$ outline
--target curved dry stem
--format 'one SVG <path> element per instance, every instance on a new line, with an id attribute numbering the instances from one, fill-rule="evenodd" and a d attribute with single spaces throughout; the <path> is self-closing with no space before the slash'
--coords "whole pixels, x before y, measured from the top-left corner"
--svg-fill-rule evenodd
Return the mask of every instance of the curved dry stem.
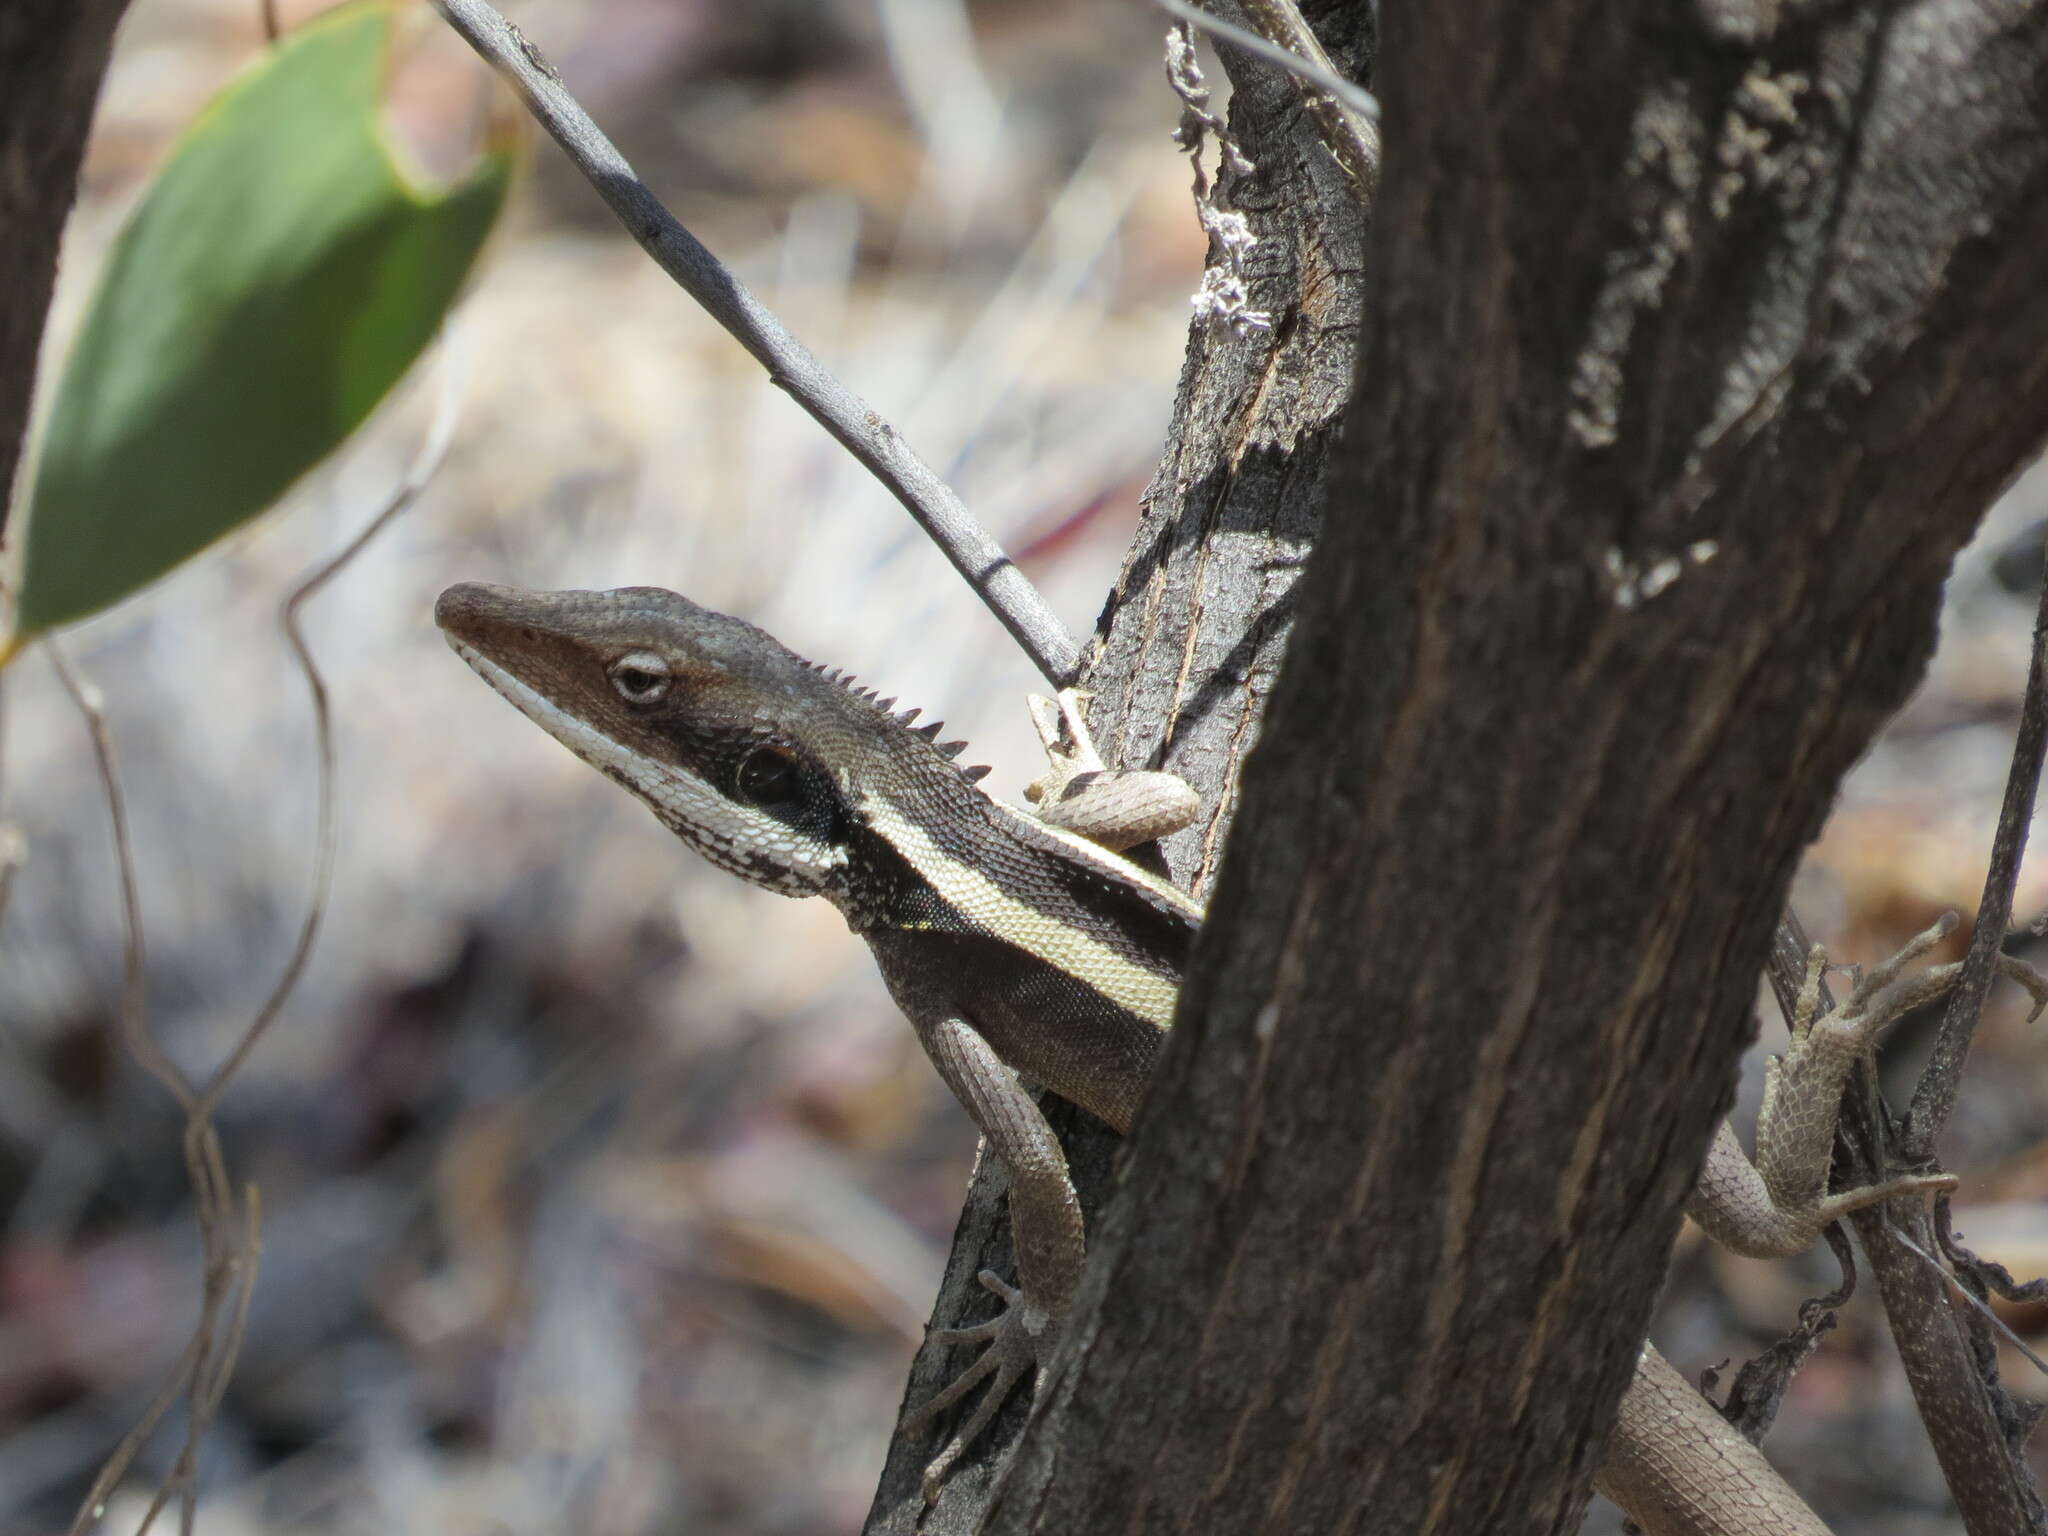
<path id="1" fill-rule="evenodd" d="M 316 801 L 316 853 L 311 899 L 285 968 L 248 1030 L 208 1080 L 200 1101 L 202 1112 L 211 1108 L 229 1080 L 276 1019 L 303 974 L 323 919 L 336 855 L 335 771 L 332 725 L 327 688 L 299 623 L 305 604 L 360 555 L 366 546 L 414 503 L 444 463 L 467 395 L 468 355 L 452 329 L 444 332 L 441 386 L 427 436 L 406 475 L 381 508 L 343 548 L 308 574 L 281 604 L 280 623 L 305 680 L 314 717 L 318 763 Z"/>
<path id="2" fill-rule="evenodd" d="M 146 1007 L 146 951 L 131 832 L 111 739 L 98 689 L 79 673 L 55 638 L 45 637 L 45 649 L 60 684 L 85 721 L 107 806 L 116 859 L 123 923 L 123 980 L 119 1027 L 130 1053 L 186 1111 L 189 1127 L 199 1100 L 190 1082 L 149 1032 Z M 171 1374 L 134 1428 L 120 1441 L 94 1480 L 69 1527 L 73 1536 L 80 1536 L 104 1511 L 104 1502 L 167 1412 L 204 1366 L 212 1347 L 210 1274 L 198 1324 Z M 160 1488 L 142 1527 L 145 1532 L 180 1480 L 176 1471 Z M 202 1240 L 210 1253 L 218 1237 L 201 1196 Z"/>
<path id="3" fill-rule="evenodd" d="M 85 720 L 107 807 L 117 866 L 123 921 L 123 984 L 119 1017 L 123 1038 L 135 1058 L 190 1115 L 197 1101 L 192 1085 L 149 1032 L 146 1015 L 146 952 L 130 825 L 100 691 L 74 667 L 65 650 L 54 637 L 44 637 L 44 648 L 61 686 Z"/>
<path id="4" fill-rule="evenodd" d="M 261 1254 L 261 1202 L 253 1183 L 237 1196 L 211 1116 L 232 1078 L 276 1020 L 302 977 L 326 911 L 336 853 L 335 766 L 328 692 L 299 622 L 303 607 L 419 496 L 444 461 L 466 396 L 466 353 L 444 341 L 441 390 L 427 437 L 404 479 L 356 537 L 310 573 L 281 604 L 280 623 L 306 680 L 313 711 L 317 749 L 315 862 L 308 906 L 281 976 L 233 1047 L 198 1091 L 149 1033 L 146 1015 L 146 955 L 131 835 L 108 728 L 96 689 L 76 671 L 57 642 L 45 640 L 60 681 L 87 721 L 113 827 L 124 922 L 123 1036 L 135 1057 L 170 1092 L 186 1113 L 182 1147 L 202 1240 L 203 1276 L 200 1314 L 186 1348 L 151 1404 L 100 1469 L 71 1523 L 71 1536 L 81 1536 L 104 1512 L 104 1503 L 180 1395 L 189 1405 L 184 1441 L 171 1470 L 159 1486 L 136 1533 L 145 1536 L 175 1496 L 184 1536 L 196 1529 L 199 1448 L 221 1405 L 246 1333 Z"/>

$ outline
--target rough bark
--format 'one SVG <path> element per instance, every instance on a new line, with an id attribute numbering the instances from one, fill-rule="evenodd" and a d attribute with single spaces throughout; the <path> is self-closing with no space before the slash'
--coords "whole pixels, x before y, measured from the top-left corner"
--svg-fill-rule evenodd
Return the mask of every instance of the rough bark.
<path id="1" fill-rule="evenodd" d="M 1169 1048 L 1102 1223 L 1060 1377 L 1023 1439 L 989 1531 L 1569 1531 L 1576 1523 L 1663 1270 L 1680 1205 L 1726 1097 L 1787 880 L 1846 768 L 1922 669 L 1948 561 L 1987 503 L 2048 435 L 2048 296 L 2037 276 L 2048 225 L 2048 6 L 1940 0 L 1914 4 L 1656 7 L 1572 0 L 1386 1 L 1386 150 L 1358 380 L 1328 517 Z"/>
<path id="2" fill-rule="evenodd" d="M 1331 158 L 1289 83 L 1269 68 L 1224 49 L 1233 84 L 1230 129 L 1254 167 L 1249 176 L 1223 178 L 1224 201 L 1246 214 L 1261 242 L 1250 252 L 1251 304 L 1273 315 L 1273 330 L 1239 335 L 1216 323 L 1194 324 L 1163 459 L 1145 498 L 1139 532 L 1084 663 L 1083 684 L 1099 691 L 1089 717 L 1106 757 L 1125 766 L 1166 766 L 1200 790 L 1207 815 L 1163 848 L 1174 878 L 1198 892 L 1205 887 L 1235 808 L 1235 783 L 1275 677 L 1294 610 L 1293 589 L 1321 518 L 1328 454 L 1352 381 L 1362 284 L 1363 204 L 1356 187 Z M 919 1475 L 959 1418 L 950 1414 L 919 1436 L 897 1433 L 866 1529 L 869 1536 L 976 1530 L 1000 1469 L 1024 1422 L 1030 1394 L 1020 1391 L 927 1513 Z M 984 1169 L 974 1181 L 930 1323 L 939 1328 L 986 1315 L 991 1300 L 973 1279 L 982 1267 L 1012 1274 L 1001 1184 Z M 1047 1101 L 1092 1224 L 1110 1187 L 1121 1142 L 1097 1121 L 1055 1099 Z M 1369 8 L 1343 1 L 1303 7 L 1339 66 L 1355 79 L 1366 76 L 1371 50 Z M 921 1404 L 972 1356 L 925 1346 L 914 1363 L 904 1404 Z M 1177 109 L 1161 81 L 1162 132 Z"/>
<path id="3" fill-rule="evenodd" d="M 91 118 L 116 27 L 127 0 L 10 0 L 0 7 L 0 531 L 4 529 L 32 402 L 37 358 L 53 288 L 63 224 L 72 203 Z"/>

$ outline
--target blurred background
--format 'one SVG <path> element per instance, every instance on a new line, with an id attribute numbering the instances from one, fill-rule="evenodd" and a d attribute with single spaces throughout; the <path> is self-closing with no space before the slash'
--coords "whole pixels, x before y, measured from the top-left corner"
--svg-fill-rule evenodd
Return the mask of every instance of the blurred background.
<path id="1" fill-rule="evenodd" d="M 68 639 L 104 695 L 135 823 L 153 1029 L 190 1076 L 204 1077 L 246 1027 L 283 966 L 311 878 L 314 760 L 305 688 L 277 632 L 278 599 L 377 510 L 417 449 L 447 368 L 468 380 L 452 455 L 421 501 L 311 606 L 309 624 L 336 709 L 341 833 L 335 892 L 310 972 L 217 1113 L 231 1170 L 263 1191 L 263 1262 L 240 1362 L 204 1451 L 207 1532 L 843 1533 L 862 1520 L 973 1155 L 973 1137 L 833 910 L 752 890 L 691 857 L 636 806 L 496 700 L 445 650 L 429 612 L 449 581 L 677 587 L 946 720 L 1010 798 L 1038 771 L 1021 697 L 1036 677 L 908 520 L 644 258 L 546 143 L 454 329 L 361 437 L 258 525 Z M 1203 250 L 1159 62 L 1160 17 L 1113 0 L 530 0 L 511 10 L 657 191 L 850 384 L 948 477 L 1080 633 L 1105 597 L 1163 437 Z M 6 674 L 0 810 L 30 846 L 0 927 L 0 1536 L 56 1531 L 186 1344 L 201 1265 L 175 1107 L 118 1044 L 121 937 L 111 844 L 85 732 L 38 657 Z M 2022 685 L 2045 511 L 2038 478 L 2009 495 L 1957 572 L 1936 669 L 1852 783 L 1800 883 L 1806 921 L 1843 961 L 1875 962 L 1949 906 L 1975 908 Z M 255 0 L 134 0 L 102 102 L 45 358 L 57 357 L 114 232 L 183 124 L 263 43 Z M 1945 1499 L 1876 1314 L 1860 1296 L 1794 1387 L 1769 1448 L 1841 1531 L 1949 1531 Z M 2048 1271 L 2048 1048 L 2007 993 L 1995 995 L 1949 1147 L 1965 1236 L 2023 1276 Z M 1657 1337 L 1685 1371 L 1752 1353 L 1834 1278 L 1831 1263 L 1749 1265 L 1685 1241 Z M 467 49 L 424 20 L 394 98 L 409 133 L 469 114 L 484 85 Z M 111 1502 L 106 1529 L 131 1532 L 181 1438 L 173 1418 Z M 1907 1023 L 1886 1062 L 1906 1082 L 1923 1030 Z M 2018 912 L 2048 907 L 2048 877 L 2027 876 Z M 2044 1384 L 2013 1355 L 2008 1375 L 2036 1396 Z"/>

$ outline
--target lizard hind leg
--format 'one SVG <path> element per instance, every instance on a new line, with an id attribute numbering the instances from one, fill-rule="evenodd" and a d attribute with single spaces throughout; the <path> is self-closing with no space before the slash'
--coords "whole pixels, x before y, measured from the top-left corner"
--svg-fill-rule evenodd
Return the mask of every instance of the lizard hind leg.
<path id="1" fill-rule="evenodd" d="M 1818 983 L 1827 959 L 1817 947 L 1812 954 L 1785 1056 L 1768 1063 L 1753 1163 L 1724 1121 L 1718 1131 L 1687 1211 L 1718 1241 L 1737 1252 L 1759 1258 L 1784 1257 L 1804 1250 L 1836 1219 L 1894 1196 L 1954 1188 L 1955 1177 L 1941 1172 L 1910 1172 L 1870 1185 L 1829 1194 L 1828 1185 L 1837 1121 L 1845 1079 L 1884 1029 L 1911 1009 L 1945 996 L 1961 976 L 1961 964 L 1938 965 L 1911 976 L 1905 970 L 1953 931 L 1957 921 L 1951 912 L 1858 982 L 1849 1000 L 1833 1013 L 1818 1013 Z M 2048 983 L 2019 961 L 2000 955 L 1996 968 L 2035 996 L 2037 1014 L 2048 997 Z"/>

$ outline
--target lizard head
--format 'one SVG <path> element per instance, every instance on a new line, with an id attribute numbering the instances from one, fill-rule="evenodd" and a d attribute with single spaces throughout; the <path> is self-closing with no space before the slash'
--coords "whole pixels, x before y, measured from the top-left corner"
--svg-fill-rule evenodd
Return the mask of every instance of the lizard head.
<path id="1" fill-rule="evenodd" d="M 846 877 L 853 786 L 843 765 L 871 759 L 871 744 L 887 731 L 932 750 L 872 703 L 830 679 L 758 628 L 658 588 L 539 593 L 467 582 L 447 589 L 437 601 L 435 619 L 458 654 L 501 695 L 584 760 L 641 798 L 664 824 L 720 867 L 785 895 L 837 894 Z"/>

